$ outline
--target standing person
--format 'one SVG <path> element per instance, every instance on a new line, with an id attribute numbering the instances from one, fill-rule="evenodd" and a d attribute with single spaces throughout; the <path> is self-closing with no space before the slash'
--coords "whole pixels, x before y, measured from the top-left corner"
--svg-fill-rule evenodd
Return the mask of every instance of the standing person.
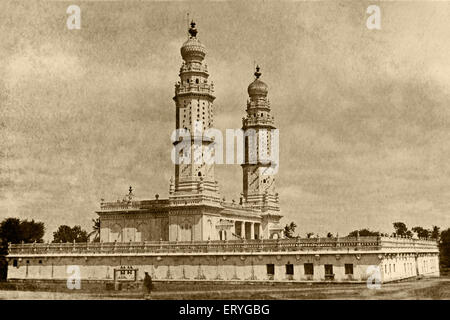
<path id="1" fill-rule="evenodd" d="M 148 273 L 149 272 L 145 272 L 144 283 L 144 287 L 146 294 L 150 296 L 153 288 L 152 278 L 151 277 Z"/>

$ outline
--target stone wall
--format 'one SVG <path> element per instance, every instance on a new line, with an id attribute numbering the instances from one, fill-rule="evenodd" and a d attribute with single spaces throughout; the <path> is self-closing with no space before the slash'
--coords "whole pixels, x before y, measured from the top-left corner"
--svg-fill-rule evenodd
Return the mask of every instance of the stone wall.
<path id="1" fill-rule="evenodd" d="M 403 279 L 419 275 L 430 276 L 439 276 L 438 255 L 427 255 L 419 257 L 399 255 L 395 254 L 380 259 L 379 254 L 357 254 L 353 253 L 345 254 L 322 254 L 318 252 L 313 254 L 293 254 L 289 253 L 269 254 L 247 254 L 167 255 L 119 256 L 94 256 L 84 257 L 80 256 L 36 257 L 9 258 L 8 279 L 53 279 L 64 280 L 73 273 L 68 271 L 68 266 L 79 266 L 81 279 L 90 280 L 114 280 L 114 270 L 123 267 L 137 270 L 137 280 L 142 280 L 146 271 L 156 280 L 196 280 L 271 281 L 366 281 L 371 274 L 367 272 L 370 266 L 379 267 L 382 282 Z M 305 264 L 312 264 L 313 274 L 307 274 Z M 332 275 L 326 276 L 326 265 L 332 265 Z M 273 264 L 273 275 L 270 269 Z"/>
<path id="2" fill-rule="evenodd" d="M 207 281 L 311 281 L 364 282 L 369 279 L 386 282 L 420 276 L 439 276 L 439 262 L 437 244 L 431 241 L 398 238 L 368 237 L 364 238 L 338 238 L 231 241 L 153 242 L 132 243 L 36 244 L 10 245 L 8 257 L 8 279 L 38 279 L 61 280 L 67 279 L 73 272 L 71 265 L 78 269 L 81 279 L 106 281 L 115 279 L 117 269 L 134 270 L 136 280 L 142 280 L 146 271 L 156 280 Z"/>

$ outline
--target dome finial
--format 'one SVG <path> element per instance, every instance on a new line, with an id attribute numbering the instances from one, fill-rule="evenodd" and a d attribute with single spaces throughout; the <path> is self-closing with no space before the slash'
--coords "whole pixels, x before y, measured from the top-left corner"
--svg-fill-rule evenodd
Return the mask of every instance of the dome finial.
<path id="1" fill-rule="evenodd" d="M 195 28 L 196 24 L 192 19 L 190 26 L 191 25 L 190 29 L 189 30 L 189 34 L 192 36 L 190 37 L 194 37 L 195 38 L 197 33 L 197 29 Z"/>
<path id="2" fill-rule="evenodd" d="M 192 19 L 189 30 L 189 36 L 186 42 L 182 45 L 181 50 L 181 55 L 185 61 L 201 61 L 205 58 L 206 50 L 204 46 L 196 37 L 197 33 L 196 24 Z"/>
<path id="3" fill-rule="evenodd" d="M 250 97 L 268 96 L 267 95 L 268 91 L 268 87 L 264 82 L 259 79 L 262 74 L 260 71 L 260 68 L 258 64 L 255 69 L 256 69 L 255 74 L 254 72 L 255 78 L 255 79 L 248 87 L 248 93 Z"/>
<path id="4" fill-rule="evenodd" d="M 257 80 L 258 78 L 259 80 L 259 76 L 260 77 L 262 73 L 258 71 L 260 70 L 260 68 L 258 64 L 256 67 L 256 72 L 254 74 Z"/>

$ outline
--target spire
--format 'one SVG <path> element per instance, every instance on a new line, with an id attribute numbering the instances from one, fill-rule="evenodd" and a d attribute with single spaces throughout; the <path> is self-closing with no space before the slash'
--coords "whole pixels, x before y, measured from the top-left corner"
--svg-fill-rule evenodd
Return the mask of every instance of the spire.
<path id="1" fill-rule="evenodd" d="M 191 36 L 191 37 L 195 38 L 197 33 L 197 29 L 195 28 L 196 24 L 192 19 L 190 26 L 191 24 L 190 30 L 189 28 L 189 33 Z"/>
<path id="2" fill-rule="evenodd" d="M 188 31 L 190 35 L 186 42 L 185 42 L 181 48 L 181 55 L 185 61 L 198 61 L 198 62 L 203 60 L 206 54 L 206 49 L 204 45 L 200 42 L 196 36 L 197 34 L 196 23 L 193 20 L 190 25 L 191 25 Z"/>
<path id="3" fill-rule="evenodd" d="M 258 78 L 259 80 L 259 78 L 262 74 L 263 73 L 259 72 L 260 68 L 258 64 L 256 67 L 256 70 L 254 74 L 257 80 Z"/>
<path id="4" fill-rule="evenodd" d="M 133 198 L 134 194 L 133 193 L 133 189 L 131 185 L 129 188 L 129 192 L 127 196 L 129 201 L 131 201 Z"/>

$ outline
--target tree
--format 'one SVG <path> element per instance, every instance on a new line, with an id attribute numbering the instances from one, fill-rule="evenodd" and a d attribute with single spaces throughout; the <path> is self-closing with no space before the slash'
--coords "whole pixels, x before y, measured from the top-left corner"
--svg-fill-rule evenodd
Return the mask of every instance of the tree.
<path id="1" fill-rule="evenodd" d="M 93 231 L 92 231 L 88 234 L 88 238 L 89 238 L 93 235 L 94 235 L 93 242 L 99 242 L 100 240 L 100 219 L 98 218 L 94 219 L 92 219 L 93 225 L 92 227 Z"/>
<path id="2" fill-rule="evenodd" d="M 20 219 L 14 218 L 5 218 L 0 224 L 0 279 L 6 279 L 7 273 L 7 263 L 5 257 L 8 251 L 8 243 L 13 243 L 15 244 L 23 242 L 29 243 L 34 242 L 43 242 L 43 238 L 45 230 L 44 224 L 45 223 L 25 220 L 21 221 Z"/>
<path id="3" fill-rule="evenodd" d="M 0 238 L 7 244 L 8 242 L 15 243 L 21 243 L 22 241 L 28 243 L 36 241 L 37 242 L 41 242 L 44 235 L 45 230 L 43 222 L 36 222 L 33 220 L 30 221 L 26 220 L 20 221 L 20 219 L 14 218 L 6 218 L 1 222 L 0 227 Z"/>
<path id="4" fill-rule="evenodd" d="M 374 236 L 379 236 L 380 234 L 380 232 L 376 231 L 370 231 L 369 229 L 363 228 L 365 229 L 355 230 L 349 233 L 348 237 L 357 237 L 357 236 L 359 232 L 359 236 L 363 237 Z"/>
<path id="5" fill-rule="evenodd" d="M 23 241 L 27 243 L 38 242 L 43 242 L 44 230 L 45 232 L 44 224 L 41 222 L 36 222 L 33 220 L 31 221 L 25 220 L 21 222 L 20 227 L 22 235 L 22 237 L 21 241 Z"/>
<path id="6" fill-rule="evenodd" d="M 394 234 L 397 236 L 407 236 L 411 237 L 412 236 L 412 232 L 408 230 L 408 229 L 405 223 L 401 222 L 395 222 L 394 221 L 393 226 L 395 230 Z"/>
<path id="7" fill-rule="evenodd" d="M 417 226 L 412 228 L 412 231 L 416 233 L 419 238 L 429 238 L 431 234 L 431 231 L 419 226 Z"/>
<path id="8" fill-rule="evenodd" d="M 450 228 L 449 228 L 445 230 L 440 234 L 439 248 L 440 254 L 440 263 L 443 267 L 450 268 Z"/>
<path id="9" fill-rule="evenodd" d="M 86 231 L 81 229 L 81 227 L 79 226 L 70 227 L 66 225 L 61 225 L 57 230 L 57 231 L 53 233 L 53 242 L 87 242 L 88 238 L 88 235 Z"/>
<path id="10" fill-rule="evenodd" d="M 296 222 L 292 222 L 288 225 L 287 223 L 284 229 L 284 236 L 287 238 L 294 238 L 294 233 L 297 226 L 295 223 Z"/>
<path id="11" fill-rule="evenodd" d="M 22 238 L 21 234 L 20 225 L 20 220 L 16 218 L 7 218 L 2 221 L 0 225 L 0 237 L 3 241 L 2 242 L 7 244 L 8 242 L 15 243 L 20 243 Z"/>
<path id="12" fill-rule="evenodd" d="M 439 240 L 440 234 L 440 228 L 436 226 L 433 226 L 431 233 L 431 238 L 434 239 Z"/>

